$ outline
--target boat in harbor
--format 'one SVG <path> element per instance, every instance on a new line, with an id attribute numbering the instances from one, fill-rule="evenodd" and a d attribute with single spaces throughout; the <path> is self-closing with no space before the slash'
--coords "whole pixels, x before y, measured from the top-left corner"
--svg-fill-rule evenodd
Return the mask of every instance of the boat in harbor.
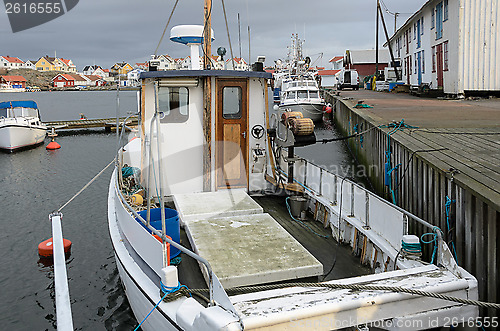
<path id="1" fill-rule="evenodd" d="M 291 46 L 290 46 L 287 60 L 283 63 L 279 60 L 274 77 L 274 95 L 279 97 L 279 109 L 282 111 L 287 110 L 295 112 L 301 112 L 305 118 L 309 118 L 316 122 L 322 120 L 325 106 L 325 101 L 321 97 L 318 82 L 316 78 L 318 72 L 310 67 L 311 60 L 308 56 L 304 58 L 302 50 L 302 43 L 297 34 L 293 34 Z"/>
<path id="2" fill-rule="evenodd" d="M 38 145 L 44 141 L 46 134 L 47 127 L 41 122 L 39 110 L 36 101 L 9 101 L 0 103 L 0 149 L 11 151 Z"/>
<path id="3" fill-rule="evenodd" d="M 119 149 L 109 187 L 108 202 L 109 230 L 118 269 L 129 303 L 142 330 L 281 330 L 295 327 L 322 330 L 359 327 L 422 329 L 440 327 L 455 319 L 478 318 L 478 308 L 459 302 L 439 299 L 430 295 L 437 294 L 475 300 L 478 294 L 476 279 L 457 264 L 439 230 L 423 220 L 380 198 L 347 178 L 342 178 L 294 154 L 294 148 L 316 143 L 312 120 L 297 112 L 284 111 L 282 115 L 270 114 L 268 104 L 268 82 L 272 75 L 262 71 L 210 70 L 206 69 L 157 71 L 143 72 L 140 77 L 141 85 L 138 133 Z M 368 272 L 340 277 L 332 277 L 335 264 L 328 271 L 323 261 L 332 260 L 337 253 L 337 245 L 348 245 Z M 197 63 L 196 43 L 204 42 L 204 54 L 211 55 L 209 41 L 210 23 L 207 27 L 177 26 L 171 39 L 191 46 L 192 63 Z M 435 250 L 432 263 L 425 262 L 421 255 L 421 239 L 413 234 L 416 228 L 426 228 L 433 237 Z"/>

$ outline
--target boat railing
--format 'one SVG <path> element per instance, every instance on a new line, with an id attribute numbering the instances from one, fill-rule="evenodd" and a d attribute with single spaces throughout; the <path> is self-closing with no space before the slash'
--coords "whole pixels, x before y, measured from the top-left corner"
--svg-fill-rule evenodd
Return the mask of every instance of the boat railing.
<path id="1" fill-rule="evenodd" d="M 383 237 L 392 247 L 392 252 L 400 251 L 402 236 L 408 234 L 410 222 L 415 222 L 436 236 L 436 244 L 441 248 L 444 243 L 440 229 L 419 217 L 388 201 L 371 192 L 359 184 L 346 177 L 342 177 L 310 161 L 297 157 L 295 161 L 294 176 L 294 181 L 303 187 L 309 195 L 326 200 L 334 213 L 340 213 L 348 220 L 355 221 L 365 229 L 371 230 Z M 281 158 L 281 169 L 287 169 L 286 159 Z M 288 175 L 285 171 L 280 172 L 285 179 Z M 417 228 L 413 225 L 412 229 Z"/>
<path id="2" fill-rule="evenodd" d="M 115 182 L 116 190 L 120 199 L 123 204 L 133 215 L 139 221 L 154 234 L 162 238 L 163 243 L 168 243 L 187 255 L 196 260 L 205 266 L 208 276 L 209 298 L 209 305 L 213 306 L 216 302 L 223 307 L 235 313 L 236 312 L 227 295 L 223 287 L 217 277 L 214 273 L 210 264 L 207 260 L 163 234 L 162 231 L 156 229 L 149 223 L 149 212 L 147 219 L 144 219 L 126 200 L 121 191 L 121 173 L 123 150 L 124 149 L 120 148 L 117 155 L 115 164 L 116 170 Z M 124 126 L 123 124 L 119 139 L 119 145 L 120 147 L 123 136 Z M 126 118 L 123 123 L 127 122 Z M 150 200 L 148 198 L 148 206 Z"/>
<path id="3" fill-rule="evenodd" d="M 147 222 L 125 199 L 120 189 L 118 176 L 115 176 L 115 183 L 119 197 L 124 206 L 132 213 L 134 217 L 138 220 L 155 235 L 159 236 L 164 241 L 175 247 L 187 255 L 204 265 L 207 271 L 208 278 L 209 296 L 210 306 L 214 306 L 216 302 L 223 307 L 231 311 L 236 312 L 220 282 L 214 273 L 210 264 L 207 260 L 166 236 L 161 231 L 156 229 Z M 121 169 L 117 167 L 116 170 L 117 172 Z"/>

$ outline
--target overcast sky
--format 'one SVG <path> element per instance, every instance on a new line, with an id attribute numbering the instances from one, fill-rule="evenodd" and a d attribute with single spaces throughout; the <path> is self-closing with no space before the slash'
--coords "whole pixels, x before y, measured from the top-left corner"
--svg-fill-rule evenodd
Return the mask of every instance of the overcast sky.
<path id="1" fill-rule="evenodd" d="M 64 15 L 42 25 L 13 34 L 5 9 L 0 14 L 0 55 L 16 56 L 24 60 L 35 60 L 44 55 L 54 56 L 55 50 L 58 57 L 71 58 L 80 71 L 85 65 L 98 64 L 107 69 L 116 62 L 126 61 L 132 64 L 146 61 L 155 50 L 174 4 L 175 0 L 81 0 L 78 5 Z M 274 60 L 286 57 L 291 34 L 298 33 L 300 38 L 305 40 L 304 47 L 305 54 L 316 60 L 316 65 L 329 67 L 328 60 L 337 55 L 343 55 L 346 49 L 375 49 L 375 30 L 376 0 L 226 0 L 225 4 L 234 56 L 240 57 L 237 14 L 240 13 L 241 31 L 241 55 L 248 61 L 248 26 L 250 26 L 252 63 L 260 55 L 266 55 L 266 65 L 272 65 Z M 184 57 L 190 54 L 186 46 L 169 41 L 170 27 L 182 24 L 203 24 L 203 0 L 180 0 L 158 52 L 176 57 Z M 231 57 L 221 1 L 213 0 L 212 22 L 215 38 L 212 47 L 213 54 L 220 45 L 227 49 L 227 58 Z M 397 18 L 398 27 L 424 4 L 427 0 L 383 0 L 389 11 L 402 13 Z M 394 15 L 385 14 L 389 34 L 394 31 Z M 384 44 L 383 33 L 381 29 L 380 45 Z"/>

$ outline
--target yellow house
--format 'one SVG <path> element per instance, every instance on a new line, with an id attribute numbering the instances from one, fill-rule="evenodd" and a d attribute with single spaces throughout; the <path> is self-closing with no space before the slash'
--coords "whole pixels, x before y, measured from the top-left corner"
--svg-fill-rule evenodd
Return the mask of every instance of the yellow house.
<path id="1" fill-rule="evenodd" d="M 110 69 L 110 73 L 116 75 L 124 75 L 128 73 L 129 71 L 133 70 L 133 67 L 129 64 L 125 62 L 121 62 L 123 63 L 115 63 Z"/>
<path id="2" fill-rule="evenodd" d="M 36 63 L 35 65 L 37 70 L 40 71 L 52 71 L 56 70 L 55 67 L 54 62 L 55 58 L 46 56 L 45 57 L 41 57 Z"/>

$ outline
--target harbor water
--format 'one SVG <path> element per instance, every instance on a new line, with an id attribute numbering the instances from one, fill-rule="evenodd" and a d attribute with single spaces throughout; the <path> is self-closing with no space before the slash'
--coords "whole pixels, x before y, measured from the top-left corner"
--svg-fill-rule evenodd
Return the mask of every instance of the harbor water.
<path id="1" fill-rule="evenodd" d="M 55 151 L 47 151 L 43 146 L 11 154 L 0 153 L 0 199 L 2 203 L 0 241 L 2 268 L 0 275 L 1 298 L 0 305 L 0 324 L 2 330 L 54 330 L 56 325 L 53 277 L 53 266 L 39 258 L 37 248 L 39 243 L 51 237 L 51 226 L 48 215 L 59 208 L 65 203 L 113 159 L 117 144 L 115 134 L 94 131 L 61 134 L 57 139 L 63 148 Z M 73 247 L 67 262 L 67 268 L 74 326 L 78 330 L 133 330 L 137 324 L 120 283 L 107 226 L 107 194 L 111 167 L 72 202 L 62 210 L 63 215 L 62 224 L 64 237 L 72 241 Z M 38 104 L 44 121 L 78 119 L 82 112 L 88 119 L 113 117 L 116 113 L 116 91 L 73 92 L 5 93 L 0 94 L 0 101 L 34 99 Z M 352 176 L 356 175 L 354 164 L 347 152 L 343 141 L 297 148 L 296 153 L 340 175 Z M 120 92 L 120 116 L 126 116 L 137 109 L 136 91 Z M 328 124 L 316 128 L 317 139 L 334 137 L 338 135 Z"/>

